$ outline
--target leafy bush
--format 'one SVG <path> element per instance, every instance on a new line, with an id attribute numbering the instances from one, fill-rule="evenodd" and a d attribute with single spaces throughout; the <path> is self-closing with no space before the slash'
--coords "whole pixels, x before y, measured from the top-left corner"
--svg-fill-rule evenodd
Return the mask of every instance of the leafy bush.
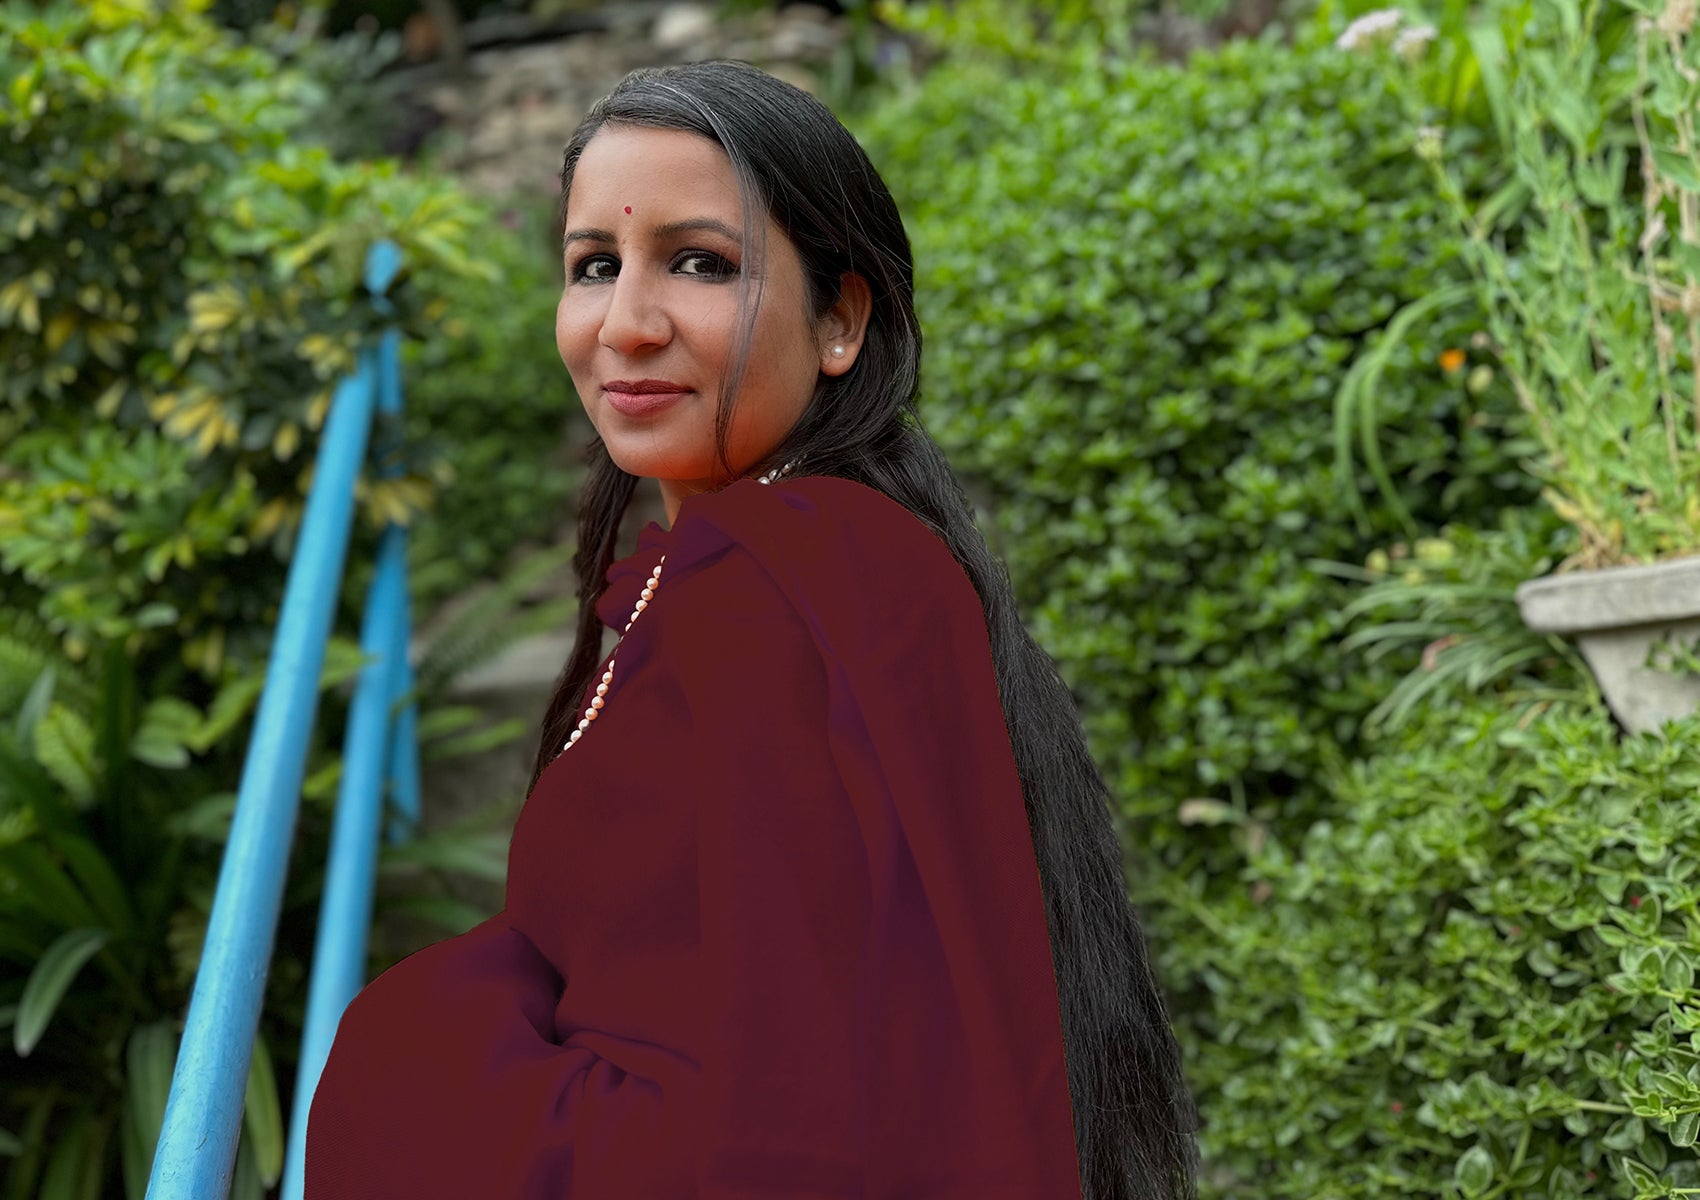
<path id="1" fill-rule="evenodd" d="M 192 5 L 98 4 L 0 10 L 0 71 L 11 96 L 0 127 L 0 362 L 0 566 L 11 578 L 11 599 L 37 608 L 75 655 L 91 638 L 122 638 L 147 625 L 170 629 L 202 672 L 216 678 L 226 640 L 241 637 L 250 657 L 260 651 L 334 382 L 353 365 L 355 346 L 393 316 L 414 334 L 428 331 L 456 280 L 480 275 L 464 245 L 480 211 L 449 185 L 401 173 L 393 163 L 341 165 L 299 136 L 312 81 L 206 23 Z M 360 286 L 366 249 L 381 235 L 401 243 L 408 274 L 379 301 Z M 368 483 L 365 494 L 369 516 L 405 515 L 429 496 L 423 478 Z"/>
<path id="2" fill-rule="evenodd" d="M 170 693 L 143 686 L 120 646 L 110 646 L 82 667 L 65 661 L 45 628 L 14 613 L 0 631 L 0 762 L 0 1026 L 10 1031 L 9 1062 L 0 1099 L 11 1196 L 110 1196 L 119 1185 L 132 1198 L 143 1193 L 163 1114 L 178 1038 L 178 1021 L 193 981 L 233 796 L 215 787 L 216 772 L 190 767 L 193 759 L 217 748 L 245 722 L 260 691 L 258 675 L 232 682 L 204 711 Z M 237 1194 L 258 1197 L 281 1169 L 281 1118 L 272 1055 L 280 1028 L 272 1011 L 259 1037 L 237 1170 Z M 301 953 L 270 978 L 272 996 L 304 989 Z M 295 889 L 287 922 L 298 931 L 317 901 Z M 347 674 L 351 654 L 327 683 Z"/>
<path id="3" fill-rule="evenodd" d="M 948 64 L 866 122 L 863 132 L 911 221 L 928 349 L 924 380 L 933 431 L 992 498 L 991 522 L 1036 633 L 1069 673 L 1099 752 L 1149 847 L 1173 867 L 1192 860 L 1197 840 L 1172 822 L 1177 803 L 1197 794 L 1295 798 L 1316 779 L 1319 748 L 1347 738 L 1392 678 L 1351 668 L 1335 646 L 1346 587 L 1311 568 L 1312 560 L 1357 561 L 1401 528 L 1372 496 L 1360 524 L 1346 517 L 1368 481 L 1333 476 L 1332 399 L 1348 366 L 1405 303 L 1462 278 L 1455 243 L 1395 104 L 1364 65 L 1332 51 L 1298 55 L 1271 43 L 1237 43 L 1194 58 L 1189 67 L 1083 62 L 1069 80 L 1001 77 L 995 65 Z M 1468 341 L 1467 312 L 1417 325 L 1391 353 L 1380 405 L 1406 432 L 1387 461 L 1405 507 L 1429 527 L 1528 498 L 1532 487 L 1515 467 L 1517 414 L 1498 385 L 1475 395 L 1436 359 Z"/>
<path id="4" fill-rule="evenodd" d="M 1457 237 L 1417 155 L 1403 105 L 1370 64 L 1326 46 L 1295 50 L 1268 40 L 1232 42 L 1176 66 L 1076 52 L 1066 73 L 1008 71 L 996 61 L 949 60 L 861 122 L 861 133 L 904 208 L 916 247 L 928 425 L 988 502 L 988 534 L 1009 564 L 1020 604 L 1078 696 L 1092 746 L 1123 806 L 1136 897 L 1144 905 L 1203 1111 L 1206 1150 L 1229 1177 L 1257 1178 L 1268 1163 L 1238 1108 L 1245 1083 L 1306 1069 L 1304 1061 L 1244 1055 L 1246 995 L 1221 949 L 1250 907 L 1243 877 L 1256 837 L 1290 845 L 1342 803 L 1326 786 L 1330 765 L 1364 749 L 1359 727 L 1419 655 L 1408 646 L 1373 664 L 1340 649 L 1352 587 L 1325 564 L 1358 563 L 1395 539 L 1414 540 L 1450 521 L 1479 526 L 1536 494 L 1515 460 L 1531 446 L 1513 398 L 1493 373 L 1467 370 L 1476 314 L 1458 302 L 1391 331 L 1390 320 L 1423 297 L 1466 290 Z M 1368 352 L 1380 358 L 1379 417 L 1401 433 L 1383 447 L 1393 502 L 1381 496 L 1368 469 L 1336 473 L 1334 400 L 1350 367 Z M 1260 1111 L 1267 1129 L 1306 1119 L 1302 1113 Z M 1495 167 L 1481 158 L 1473 185 L 1492 187 Z M 1287 1108 L 1314 1099 L 1288 1090 Z"/>
<path id="5" fill-rule="evenodd" d="M 489 242 L 484 211 L 447 184 L 405 174 L 393 163 L 341 164 L 303 137 L 315 82 L 208 25 L 195 5 L 98 0 L 92 4 L 0 8 L 0 82 L 10 100 L 0 117 L 0 545 L 0 1024 L 14 1044 L 0 1079 L 0 1140 L 9 1197 L 141 1195 L 211 898 L 286 567 L 332 388 L 364 338 L 392 319 L 413 335 L 434 336 L 451 296 L 494 275 L 466 255 L 472 232 Z M 237 1195 L 259 1197 L 278 1166 L 276 1095 L 291 1083 L 332 798 L 338 782 L 339 695 L 322 706 L 261 1028 L 262 1044 L 237 1171 Z M 440 894 L 447 874 L 502 877 L 506 836 L 474 827 L 385 848 L 378 911 L 407 911 L 459 931 L 484 916 Z M 412 516 L 430 493 L 422 472 L 395 482 L 363 481 L 364 521 L 350 560 L 359 565 L 380 519 Z M 439 708 L 421 714 L 425 754 L 478 750 L 515 729 L 480 727 L 479 713 Z M 369 296 L 360 279 L 366 248 L 380 235 L 401 242 L 407 271 L 382 299 Z M 324 688 L 350 676 L 358 653 L 333 640 Z M 539 608 L 521 621 L 506 611 L 493 624 L 505 635 L 560 614 Z M 461 662 L 477 650 L 464 636 L 445 653 Z"/>
<path id="6" fill-rule="evenodd" d="M 1580 546 L 1569 563 L 1596 568 L 1680 556 L 1700 549 L 1700 494 L 1694 482 L 1700 458 L 1694 367 L 1700 360 L 1700 333 L 1683 310 L 1700 262 L 1692 247 L 1700 237 L 1700 160 L 1694 148 L 1693 108 L 1700 95 L 1690 37 L 1693 11 L 1674 9 L 1655 25 L 1641 3 L 1594 2 L 1580 10 L 1544 9 L 1532 21 L 1495 102 L 1519 183 L 1530 197 L 1529 214 L 1520 222 L 1527 245 L 1508 253 L 1492 216 L 1479 215 L 1458 195 L 1441 145 L 1432 148 L 1441 190 L 1456 206 L 1498 356 L 1530 411 L 1544 451 L 1531 467 L 1546 485 L 1546 499 L 1576 527 Z"/>
<path id="7" fill-rule="evenodd" d="M 494 236 L 484 241 L 484 261 L 496 279 L 460 290 L 444 318 L 442 336 L 410 344 L 406 367 L 407 434 L 422 456 L 440 467 L 442 483 L 434 504 L 417 524 L 415 593 L 425 605 L 465 588 L 470 580 L 494 577 L 520 546 L 557 540 L 572 524 L 571 504 L 584 469 L 567 455 L 567 447 L 583 444 L 590 427 L 555 348 L 554 318 L 562 284 L 559 246 L 553 211 L 514 209 L 502 213 Z"/>
<path id="8" fill-rule="evenodd" d="M 1235 1015 L 1219 1029 L 1220 1095 L 1212 1108 L 1208 1147 L 1219 1172 L 1267 1197 L 1491 1196 L 1514 1200 L 1663 1196 L 1700 1185 L 1694 1146 L 1700 1122 L 1700 1008 L 1695 1002 L 1700 819 L 1692 800 L 1700 779 L 1700 720 L 1623 740 L 1584 675 L 1545 677 L 1575 696 L 1518 702 L 1496 692 L 1426 705 L 1386 751 L 1334 771 L 1335 813 L 1288 841 L 1242 825 L 1251 861 L 1236 902 L 1216 908 L 1213 980 Z"/>
<path id="9" fill-rule="evenodd" d="M 235 801 L 234 789 L 264 676 L 257 671 L 231 677 L 203 708 L 183 699 L 183 680 L 172 675 L 143 677 L 118 644 L 99 645 L 83 664 L 66 661 L 50 631 L 34 619 L 12 611 L 0 614 L 0 823 L 0 1030 L 9 1030 L 12 1053 L 0 1091 L 0 1153 L 15 1157 L 8 1174 L 10 1196 L 143 1194 Z M 342 762 L 329 747 L 342 723 L 321 722 L 311 745 L 298 830 L 268 986 L 234 1194 L 257 1198 L 282 1168 L 278 1097 L 292 1086 L 328 836 Z M 444 894 L 449 874 L 499 881 L 505 874 L 507 805 L 464 824 L 382 849 L 377 911 L 418 917 L 438 931 L 461 932 L 487 915 Z M 426 759 L 477 751 L 517 731 L 487 724 L 476 711 L 433 705 L 420 718 Z M 333 638 L 321 687 L 325 691 L 350 679 L 363 661 L 356 643 Z M 465 657 L 465 645 L 432 642 L 421 672 L 435 675 L 438 656 Z M 498 595 L 483 606 L 484 617 L 512 624 L 511 597 Z M 530 573 L 558 565 L 545 558 Z"/>

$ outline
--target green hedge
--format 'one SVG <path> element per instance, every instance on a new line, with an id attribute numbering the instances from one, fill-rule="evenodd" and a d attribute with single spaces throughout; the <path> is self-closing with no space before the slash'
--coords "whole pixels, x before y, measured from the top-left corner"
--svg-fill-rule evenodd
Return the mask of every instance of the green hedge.
<path id="1" fill-rule="evenodd" d="M 496 577 L 520 546 L 571 539 L 574 500 L 584 468 L 569 452 L 586 441 L 591 428 L 554 344 L 554 320 L 562 285 L 562 268 L 553 210 L 516 208 L 500 214 L 500 235 L 484 240 L 482 262 L 497 274 L 495 283 L 460 289 L 444 318 L 443 335 L 411 344 L 405 367 L 408 437 L 426 458 L 444 467 L 444 481 L 433 505 L 417 526 L 415 593 L 424 608 L 464 588 L 469 580 Z"/>
<path id="2" fill-rule="evenodd" d="M 1085 64 L 1068 79 L 1005 77 L 995 64 L 949 63 L 862 123 L 861 132 L 903 204 L 918 254 L 918 290 L 927 337 L 923 413 L 959 468 L 990 490 L 993 524 L 1039 638 L 1068 668 L 1096 741 L 1134 818 L 1169 818 L 1179 800 L 1204 792 L 1286 795 L 1313 777 L 1317 746 L 1347 736 L 1381 683 L 1349 669 L 1333 647 L 1343 589 L 1311 568 L 1312 559 L 1357 560 L 1399 530 L 1363 477 L 1344 487 L 1333 472 L 1333 399 L 1346 369 L 1403 306 L 1463 277 L 1452 234 L 1395 104 L 1365 65 L 1330 51 L 1302 57 L 1270 43 L 1235 43 L 1180 68 L 1148 62 Z M 1407 506 L 1425 522 L 1489 512 L 1530 495 L 1503 430 L 1514 406 L 1498 386 L 1477 397 L 1436 364 L 1442 349 L 1468 345 L 1467 312 L 1421 326 L 1394 352 L 1379 407 L 1401 436 L 1387 448 Z M 1373 523 L 1354 523 L 1351 502 L 1363 494 Z"/>
<path id="3" fill-rule="evenodd" d="M 957 56 L 859 121 L 858 131 L 902 203 L 915 246 L 926 351 L 923 414 L 955 463 L 989 499 L 985 520 L 1039 641 L 1059 660 L 1125 815 L 1131 874 L 1176 1008 L 1218 1192 L 1264 1196 L 1267 1176 L 1284 1172 L 1277 1131 L 1312 1094 L 1287 1093 L 1281 1115 L 1260 1107 L 1262 1142 L 1249 1133 L 1231 1084 L 1250 1071 L 1259 1085 L 1299 1067 L 1262 1040 L 1256 1063 L 1235 1048 L 1248 995 L 1221 959 L 1246 900 L 1251 828 L 1272 844 L 1293 845 L 1343 804 L 1328 785 L 1330 764 L 1364 749 L 1359 725 L 1418 658 L 1412 649 L 1371 664 L 1340 649 L 1352 587 L 1329 568 L 1456 521 L 1483 525 L 1535 496 L 1516 459 L 1528 446 L 1513 399 L 1490 371 L 1469 370 L 1473 313 L 1454 305 L 1386 339 L 1396 313 L 1466 278 L 1448 216 L 1435 198 L 1400 105 L 1368 63 L 1325 47 L 1302 52 L 1264 40 L 1232 43 L 1181 66 L 1079 53 L 1064 73 Z M 1343 480 L 1335 470 L 1335 398 L 1349 367 L 1376 346 L 1389 353 L 1377 395 L 1386 465 L 1412 522 L 1404 525 L 1365 472 Z M 1484 155 L 1477 184 L 1494 182 Z"/>
<path id="4" fill-rule="evenodd" d="M 1286 845 L 1271 839 L 1255 856 L 1244 887 L 1253 899 L 1220 911 L 1214 970 L 1234 1017 L 1220 1027 L 1222 1070 L 1207 1139 L 1215 1162 L 1252 1195 L 1276 1197 L 1490 1196 L 1519 1200 L 1654 1197 L 1700 1186 L 1700 1007 L 1692 984 L 1700 961 L 1700 717 L 1672 725 L 1660 736 L 1623 737 L 1581 679 L 1578 699 L 1515 704 L 1498 695 L 1423 706 L 1421 718 L 1378 755 L 1340 768 L 1333 785 L 1337 811 Z"/>
<path id="5" fill-rule="evenodd" d="M 7 363 L 0 399 L 0 568 L 38 593 L 37 608 L 74 654 L 93 638 L 127 638 L 139 628 L 169 628 L 198 670 L 216 677 L 229 638 L 251 659 L 263 651 L 279 582 L 334 383 L 353 363 L 354 348 L 388 318 L 359 286 L 366 248 L 382 235 L 402 244 L 408 274 L 387 299 L 410 332 L 427 332 L 455 282 L 481 273 L 466 251 L 480 211 L 450 185 L 404 174 L 393 164 L 340 164 L 301 135 L 315 84 L 204 22 L 188 5 L 93 5 L 0 13 L 0 70 L 11 99 L 0 122 L 0 361 Z M 421 477 L 368 486 L 368 516 L 409 512 L 429 497 Z"/>
<path id="6" fill-rule="evenodd" d="M 163 625 L 181 642 L 188 661 L 212 677 L 233 637 L 243 657 L 261 654 L 334 383 L 352 365 L 355 346 L 393 315 L 409 333 L 407 477 L 394 482 L 365 481 L 363 543 L 387 515 L 416 519 L 446 482 L 447 513 L 423 518 L 421 598 L 436 602 L 484 576 L 520 542 L 554 534 L 577 468 L 552 461 L 577 405 L 552 345 L 555 254 L 449 182 L 384 161 L 341 163 L 315 141 L 314 116 L 327 110 L 328 68 L 303 52 L 294 66 L 207 23 L 192 5 L 143 4 L 7 9 L 0 30 L 0 73 L 12 97 L 0 128 L 0 363 L 0 569 L 40 594 L 35 606 L 71 648 Z M 359 285 L 366 248 L 379 236 L 401 243 L 405 273 L 380 306 Z"/>

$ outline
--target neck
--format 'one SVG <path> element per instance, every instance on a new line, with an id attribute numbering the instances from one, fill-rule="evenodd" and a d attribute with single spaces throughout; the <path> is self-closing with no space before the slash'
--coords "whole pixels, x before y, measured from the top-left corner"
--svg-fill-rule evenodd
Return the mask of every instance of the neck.
<path id="1" fill-rule="evenodd" d="M 687 497 L 716 489 L 701 482 L 661 479 L 659 483 L 667 520 L 667 527 L 669 531 L 677 520 L 681 505 Z M 757 477 L 760 482 L 770 483 L 786 476 L 795 469 L 800 459 L 794 459 L 782 466 L 773 469 Z"/>

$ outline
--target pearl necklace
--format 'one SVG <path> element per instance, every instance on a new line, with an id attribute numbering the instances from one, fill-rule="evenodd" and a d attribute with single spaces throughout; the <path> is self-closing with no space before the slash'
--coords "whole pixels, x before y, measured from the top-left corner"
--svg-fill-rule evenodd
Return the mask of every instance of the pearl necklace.
<path id="1" fill-rule="evenodd" d="M 589 706 L 562 748 L 562 753 L 572 748 L 596 719 L 606 704 L 606 698 L 613 676 L 615 655 L 611 656 Z M 666 556 L 664 553 L 644 587 L 633 611 L 616 643 L 615 654 L 617 654 L 618 645 L 637 618 L 647 607 L 657 591 Z M 783 466 L 758 477 L 758 483 L 769 484 L 789 473 L 799 460 L 794 459 Z"/>

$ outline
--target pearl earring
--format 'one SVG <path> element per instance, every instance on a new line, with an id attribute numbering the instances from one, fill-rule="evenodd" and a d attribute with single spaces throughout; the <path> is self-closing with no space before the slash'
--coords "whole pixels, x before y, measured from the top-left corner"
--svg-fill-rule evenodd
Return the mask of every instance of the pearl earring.
<path id="1" fill-rule="evenodd" d="M 843 358 L 845 354 L 845 347 L 841 345 L 835 345 L 831 351 L 832 355 L 837 358 Z"/>

